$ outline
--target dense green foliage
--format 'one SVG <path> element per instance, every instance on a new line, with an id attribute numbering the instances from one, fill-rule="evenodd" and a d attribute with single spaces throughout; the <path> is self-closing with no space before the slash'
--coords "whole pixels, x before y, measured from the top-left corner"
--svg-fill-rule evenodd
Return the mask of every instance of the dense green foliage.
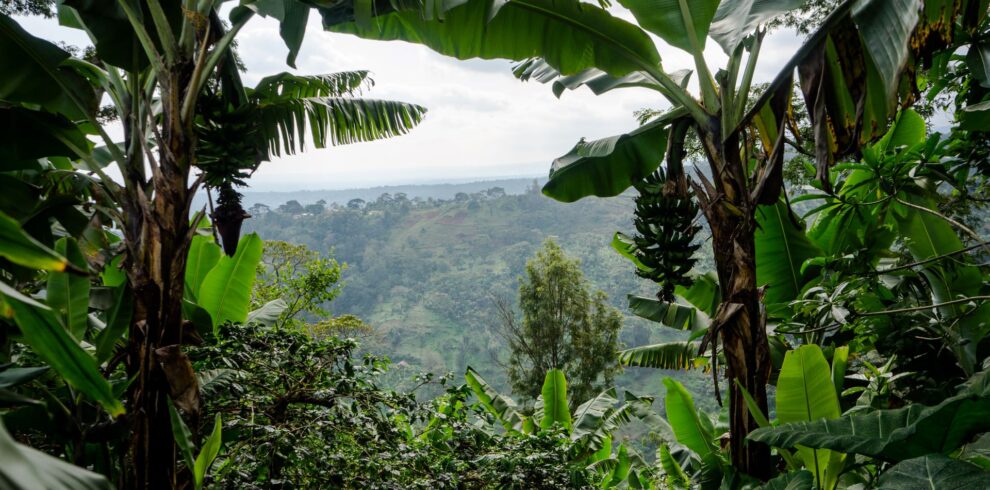
<path id="1" fill-rule="evenodd" d="M 247 1 L 221 15 L 222 2 L 67 0 L 57 4 L 60 22 L 87 32 L 95 48 L 83 58 L 26 32 L 8 13 L 44 10 L 45 2 L 19 2 L 0 11 L 0 67 L 17 75 L 0 84 L 0 369 L 0 485 L 15 488 L 185 488 L 225 487 L 493 488 L 879 488 L 984 486 L 990 471 L 987 447 L 990 409 L 990 309 L 985 216 L 990 80 L 987 64 L 988 0 L 855 0 L 808 3 L 810 25 L 794 15 L 797 0 L 621 1 L 636 23 L 577 0 L 339 2 Z M 554 83 L 555 94 L 585 85 L 596 93 L 631 86 L 651 88 L 674 106 L 628 134 L 580 143 L 553 164 L 544 193 L 566 203 L 640 187 L 639 238 L 628 240 L 588 225 L 599 216 L 633 216 L 631 208 L 581 203 L 540 216 L 537 188 L 523 196 L 457 194 L 449 204 L 387 196 L 337 207 L 289 201 L 272 215 L 284 222 L 317 252 L 240 233 L 240 198 L 233 188 L 271 156 L 301 150 L 306 134 L 319 146 L 405 134 L 421 120 L 420 106 L 351 98 L 365 72 L 314 76 L 274 75 L 245 90 L 233 46 L 237 33 L 255 14 L 275 18 L 294 65 L 310 10 L 320 13 L 326 29 L 379 39 L 414 41 L 450 56 L 515 59 L 517 77 Z M 330 257 L 337 246 L 375 281 L 354 289 L 373 306 L 370 320 L 391 329 L 375 350 L 410 338 L 454 356 L 466 336 L 487 351 L 481 328 L 462 328 L 448 338 L 426 338 L 438 318 L 466 311 L 480 327 L 485 313 L 467 292 L 510 290 L 525 260 L 556 226 L 584 245 L 588 275 L 604 289 L 623 286 L 631 311 L 675 342 L 636 343 L 617 357 L 629 367 L 696 369 L 710 376 L 719 412 L 674 378 L 664 377 L 662 411 L 651 397 L 610 389 L 586 392 L 609 369 L 551 364 L 517 390 L 539 396 L 522 407 L 468 367 L 462 385 L 449 378 L 390 371 L 390 362 L 338 337 L 363 330 L 359 317 L 329 315 L 340 303 L 341 266 Z M 611 310 L 584 292 L 578 269 L 551 248 L 561 282 L 534 265 L 521 286 L 522 325 L 553 330 L 552 318 L 576 313 L 547 307 L 537 293 L 572 290 L 578 318 Z M 766 26 L 778 21 L 812 32 L 776 78 L 756 95 L 752 81 Z M 650 33 L 692 56 L 698 93 L 692 94 L 684 73 L 667 73 Z M 695 204 L 704 217 L 713 260 L 688 278 Z M 787 174 L 804 189 L 793 200 L 783 187 L 786 146 L 807 157 L 814 179 Z M 201 184 L 220 190 L 213 224 L 190 206 Z M 699 144 L 709 171 L 687 176 L 683 161 L 690 141 Z M 709 36 L 729 55 L 724 69 L 714 71 L 702 54 Z M 431 248 L 424 232 L 435 224 L 466 226 Z M 940 108 L 955 111 L 945 133 L 933 133 L 924 120 Z M 122 143 L 110 139 L 103 101 L 124 128 Z M 625 258 L 654 283 L 608 281 L 614 269 L 635 281 Z M 519 233 L 500 234 L 499 218 L 524 226 L 550 222 Z M 477 261 L 478 242 L 485 242 L 497 260 Z M 650 213 L 658 208 L 684 211 L 668 222 Z M 662 165 L 668 189 L 648 189 Z M 805 110 L 792 110 L 796 75 Z M 609 316 L 606 336 L 616 333 L 617 315 Z M 813 206 L 798 217 L 791 205 Z M 612 236 L 615 256 L 600 241 Z"/>
<path id="2" fill-rule="evenodd" d="M 650 284 L 632 275 L 621 257 L 608 248 L 609 237 L 616 229 L 632 233 L 632 201 L 585 200 L 566 206 L 532 193 L 506 194 L 496 190 L 467 194 L 460 200 L 410 199 L 403 194 L 381 196 L 359 208 L 332 204 L 323 213 L 290 215 L 276 209 L 245 221 L 245 228 L 269 240 L 285 240 L 329 253 L 346 266 L 341 275 L 346 286 L 334 300 L 331 309 L 336 315 L 350 314 L 364 320 L 375 332 L 362 340 L 367 350 L 386 353 L 405 372 L 461 372 L 470 365 L 482 371 L 495 386 L 509 391 L 508 376 L 496 360 L 505 363 L 510 351 L 496 330 L 499 323 L 498 298 L 513 307 L 518 299 L 518 279 L 524 275 L 527 258 L 534 256 L 546 237 L 555 237 L 567 254 L 580 260 L 581 270 L 592 288 L 604 290 L 610 305 L 625 313 L 627 293 L 650 294 Z M 626 312 L 618 342 L 630 347 L 682 339 L 683 335 L 663 330 Z M 646 385 L 659 385 L 659 378 L 641 370 L 628 370 L 618 378 L 618 386 L 633 389 Z M 701 374 L 679 378 L 696 393 L 711 393 Z M 711 267 L 711 259 L 700 253 L 699 270 Z M 706 396 L 703 403 L 710 408 L 715 404 Z"/>

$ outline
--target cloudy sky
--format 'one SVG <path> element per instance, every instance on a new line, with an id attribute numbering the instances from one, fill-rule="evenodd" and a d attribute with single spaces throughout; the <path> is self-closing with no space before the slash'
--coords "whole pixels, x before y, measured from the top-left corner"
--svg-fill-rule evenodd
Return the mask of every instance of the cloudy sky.
<path id="1" fill-rule="evenodd" d="M 310 151 L 263 164 L 250 183 L 255 190 L 332 189 L 421 182 L 446 182 L 516 176 L 545 176 L 553 159 L 567 152 L 582 137 L 595 139 L 629 131 L 636 125 L 632 112 L 643 107 L 662 108 L 668 104 L 654 92 L 643 89 L 622 89 L 598 97 L 583 89 L 566 93 L 558 101 L 547 85 L 513 79 L 509 61 L 459 60 L 438 55 L 426 48 L 406 43 L 366 41 L 347 35 L 323 32 L 317 16 L 313 14 L 295 71 L 285 65 L 286 51 L 274 20 L 255 17 L 238 36 L 239 53 L 247 66 L 246 83 L 253 85 L 262 77 L 287 70 L 300 74 L 315 74 L 358 69 L 370 70 L 376 85 L 363 96 L 417 103 L 430 109 L 423 123 L 409 134 L 389 140 Z M 789 31 L 769 35 L 758 65 L 757 81 L 768 81 L 797 48 L 800 41 Z M 63 40 L 77 45 L 88 44 L 84 34 L 39 18 L 19 19 L 27 30 L 40 37 Z M 657 40 L 665 69 L 671 71 L 692 66 L 690 56 Z M 709 40 L 706 56 L 712 66 L 722 66 L 725 58 L 717 44 Z M 632 19 L 626 12 L 614 7 L 615 14 Z"/>

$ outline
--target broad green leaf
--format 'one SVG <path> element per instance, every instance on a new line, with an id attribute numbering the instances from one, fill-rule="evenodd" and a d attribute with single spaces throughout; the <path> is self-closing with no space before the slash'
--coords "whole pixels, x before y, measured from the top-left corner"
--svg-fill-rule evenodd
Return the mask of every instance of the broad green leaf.
<path id="1" fill-rule="evenodd" d="M 777 417 L 781 423 L 802 422 L 838 418 L 841 412 L 831 379 L 831 370 L 820 348 L 814 344 L 802 346 L 795 350 L 787 352 L 778 380 L 776 395 Z"/>
<path id="2" fill-rule="evenodd" d="M 200 287 L 207 275 L 216 265 L 222 254 L 222 250 L 220 246 L 215 243 L 212 237 L 203 235 L 195 235 L 191 242 L 188 254 L 185 276 L 185 284 L 186 292 L 191 294 L 194 301 L 198 296 Z"/>
<path id="3" fill-rule="evenodd" d="M 661 117 L 626 134 L 593 141 L 582 140 L 567 154 L 556 159 L 551 166 L 549 180 L 542 189 L 545 195 L 562 202 L 572 202 L 587 196 L 611 197 L 621 193 L 656 170 L 664 157 L 671 117 Z"/>
<path id="4" fill-rule="evenodd" d="M 990 88 L 990 44 L 983 42 L 974 42 L 968 49 L 966 58 L 966 62 L 974 79 L 976 79 L 983 88 Z"/>
<path id="5" fill-rule="evenodd" d="M 362 87 L 374 85 L 373 81 L 369 77 L 370 73 L 365 70 L 355 70 L 315 75 L 300 75 L 284 72 L 262 78 L 251 92 L 249 97 L 257 102 L 274 102 L 280 99 L 301 99 L 317 97 L 338 97 L 358 94 Z"/>
<path id="6" fill-rule="evenodd" d="M 172 432 L 176 445 L 179 449 L 187 468 L 191 471 L 195 465 L 194 449 L 195 449 L 191 432 L 171 400 L 170 399 L 168 405 Z"/>
<path id="7" fill-rule="evenodd" d="M 220 414 L 216 414 L 214 428 L 210 436 L 204 441 L 199 453 L 194 463 L 193 472 L 196 490 L 202 489 L 206 475 L 219 453 L 220 448 L 222 444 L 222 426 Z"/>
<path id="8" fill-rule="evenodd" d="M 820 348 L 816 345 L 806 345 L 787 353 L 777 382 L 776 399 L 776 410 L 777 420 L 783 424 L 798 422 L 811 422 L 826 419 L 837 419 L 841 412 L 835 388 L 832 382 L 830 368 Z M 845 456 L 828 450 L 808 448 L 798 446 L 798 455 L 808 469 L 816 475 L 816 481 L 824 488 L 833 488 Z"/>
<path id="9" fill-rule="evenodd" d="M 647 74 L 640 71 L 630 73 L 621 77 L 616 77 L 596 69 L 588 69 L 577 74 L 560 78 L 559 80 L 554 81 L 551 87 L 555 96 L 560 98 L 565 90 L 573 90 L 584 85 L 597 96 L 618 88 L 642 87 L 657 90 L 663 93 L 664 89 Z"/>
<path id="10" fill-rule="evenodd" d="M 66 330 L 52 310 L 32 300 L 28 300 L 4 283 L 0 282 L 0 292 L 5 298 L 6 305 L 13 311 L 14 320 L 20 329 L 23 340 L 43 359 L 70 385 L 102 405 L 110 415 L 115 417 L 124 413 L 124 407 L 114 394 L 108 382 L 101 375 L 94 359 L 80 347 L 79 343 Z"/>
<path id="11" fill-rule="evenodd" d="M 12 490 L 33 490 L 37 489 L 56 490 L 107 490 L 114 488 L 105 477 L 19 443 L 13 439 L 0 419 L 0 459 L 3 463 L 0 467 L 0 487 Z"/>
<path id="12" fill-rule="evenodd" d="M 780 15 L 802 6 L 804 0 L 722 0 L 719 4 L 710 27 L 709 35 L 721 46 L 727 55 L 732 56 L 736 49 L 743 41 L 745 37 L 753 34 L 758 26 Z"/>
<path id="13" fill-rule="evenodd" d="M 877 489 L 890 490 L 896 490 L 916 488 L 947 489 L 968 489 L 985 488 L 990 480 L 990 472 L 970 463 L 936 454 L 932 454 L 904 461 L 890 468 L 882 474 L 879 480 Z"/>
<path id="14" fill-rule="evenodd" d="M 140 44 L 132 26 L 119 2 L 114 0 L 65 0 L 59 3 L 59 18 L 61 23 L 68 27 L 83 28 L 95 38 L 95 46 L 98 58 L 109 64 L 130 71 L 139 71 L 148 66 L 147 54 Z M 183 18 L 183 4 L 181 0 L 159 0 L 168 22 L 172 28 L 174 37 L 179 38 L 178 32 Z M 153 21 L 145 2 L 133 2 L 132 6 L 138 11 L 138 15 L 143 21 L 145 29 L 160 52 L 161 47 Z M 82 25 L 77 22 L 77 13 Z"/>
<path id="15" fill-rule="evenodd" d="M 893 151 L 900 147 L 905 147 L 910 148 L 925 142 L 927 135 L 926 124 L 923 117 L 912 109 L 906 109 L 899 112 L 894 123 L 888 132 L 880 139 L 875 146 L 881 151 Z"/>
<path id="16" fill-rule="evenodd" d="M 631 11 L 640 25 L 662 38 L 667 43 L 690 53 L 703 52 L 710 27 L 719 4 L 719 0 L 619 0 L 620 4 Z"/>
<path id="17" fill-rule="evenodd" d="M 411 11 L 393 12 L 375 17 L 369 26 L 363 27 L 354 22 L 334 24 L 340 20 L 324 18 L 324 27 L 332 31 L 354 34 L 363 38 L 381 40 L 400 40 L 425 45 L 437 52 L 460 59 L 480 58 L 522 61 L 532 58 L 541 58 L 563 75 L 572 75 L 589 68 L 597 68 L 615 76 L 622 76 L 635 71 L 657 69 L 660 63 L 660 57 L 648 35 L 633 24 L 613 16 L 599 7 L 575 0 L 466 0 L 451 3 L 452 7 L 443 12 L 443 22 L 427 20 L 421 12 Z"/>
<path id="18" fill-rule="evenodd" d="M 972 131 L 980 131 L 990 126 L 990 100 L 978 103 L 968 105 L 956 114 L 960 121 L 960 129 Z"/>
<path id="19" fill-rule="evenodd" d="M 766 490 L 814 490 L 814 476 L 809 472 L 805 470 L 793 471 L 783 473 L 776 477 L 768 481 L 760 488 Z"/>
<path id="20" fill-rule="evenodd" d="M 838 395 L 842 393 L 844 388 L 845 374 L 847 369 L 849 350 L 848 346 L 835 347 L 831 367 L 831 376 L 833 385 L 837 394 Z"/>
<path id="21" fill-rule="evenodd" d="M 821 255 L 821 251 L 810 241 L 802 227 L 795 223 L 795 218 L 787 205 L 781 201 L 772 206 L 759 206 L 756 215 L 758 226 L 755 238 L 756 244 L 757 283 L 767 286 L 764 300 L 767 304 L 786 303 L 796 298 L 810 278 L 810 271 L 801 272 L 802 264 L 807 260 Z"/>
<path id="22" fill-rule="evenodd" d="M 35 379 L 49 370 L 47 366 L 20 368 L 12 368 L 7 365 L 0 365 L 0 388 L 11 388 L 28 382 Z"/>
<path id="23" fill-rule="evenodd" d="M 670 342 L 654 344 L 626 349 L 619 352 L 619 364 L 630 367 L 645 367 L 657 369 L 680 370 L 687 370 L 700 367 L 696 360 L 700 345 L 698 341 L 674 341 Z"/>
<path id="24" fill-rule="evenodd" d="M 967 461 L 977 465 L 987 470 L 990 470 L 990 433 L 986 433 L 979 436 L 973 441 L 965 445 L 962 450 L 957 456 L 958 459 Z"/>
<path id="25" fill-rule="evenodd" d="M 601 393 L 595 397 L 580 405 L 573 413 L 573 431 L 570 437 L 583 447 L 583 453 L 591 452 L 596 453 L 605 449 L 609 450 L 605 457 L 611 454 L 611 434 L 619 427 L 630 422 L 634 418 L 642 418 L 641 414 L 646 411 L 652 411 L 652 398 L 641 398 L 627 392 L 624 402 L 619 405 L 616 397 L 614 388 Z M 592 462 L 597 461 L 592 453 Z"/>
<path id="26" fill-rule="evenodd" d="M 10 367 L 14 364 L 6 363 L 8 364 L 0 364 L 0 408 L 6 408 L 21 405 L 43 405 L 42 402 L 20 394 L 10 389 L 29 382 L 37 378 L 49 370 L 48 366 L 23 368 L 17 367 Z M 0 303 L 0 308 L 4 307 L 1 301 Z"/>
<path id="27" fill-rule="evenodd" d="M 717 278 L 713 272 L 699 275 L 692 277 L 693 284 L 689 287 L 679 286 L 675 290 L 677 295 L 683 298 L 690 304 L 709 317 L 715 314 L 721 302 L 721 292 Z"/>
<path id="28" fill-rule="evenodd" d="M 306 133 L 310 135 L 313 145 L 317 148 L 377 140 L 405 134 L 421 122 L 426 113 L 426 108 L 416 105 L 398 101 L 320 96 L 296 98 L 280 97 L 258 101 L 254 110 L 253 117 L 267 150 L 267 158 L 294 154 L 303 150 L 306 144 Z"/>
<path id="29" fill-rule="evenodd" d="M 121 285 L 114 288 L 113 305 L 106 313 L 106 326 L 98 335 L 95 340 L 96 350 L 96 361 L 101 364 L 111 358 L 118 341 L 122 339 L 128 331 L 133 315 L 134 298 L 129 289 L 126 285 Z"/>
<path id="30" fill-rule="evenodd" d="M 568 406 L 567 396 L 567 383 L 563 372 L 558 369 L 552 369 L 547 372 L 542 389 L 542 397 L 544 405 L 543 417 L 540 423 L 541 429 L 549 429 L 555 424 L 560 424 L 570 432 L 572 429 L 572 422 Z"/>
<path id="31" fill-rule="evenodd" d="M 772 425 L 756 401 L 745 387 L 740 383 L 738 379 L 733 380 L 735 385 L 740 391 L 743 396 L 746 405 L 749 412 L 760 428 L 769 427 Z M 802 466 L 795 458 L 790 451 L 784 448 L 778 448 L 778 452 L 788 465 L 791 470 L 796 470 Z"/>
<path id="32" fill-rule="evenodd" d="M 635 254 L 637 247 L 632 238 L 620 232 L 616 232 L 610 245 L 615 250 L 621 255 L 634 264 L 639 270 L 648 271 L 654 270 L 643 264 Z"/>
<path id="33" fill-rule="evenodd" d="M 607 436 L 603 440 L 600 448 L 588 458 L 589 465 L 606 459 L 610 457 L 612 452 L 612 441 L 611 437 Z"/>
<path id="34" fill-rule="evenodd" d="M 0 107 L 0 170 L 19 170 L 18 164 L 44 157 L 78 157 L 77 151 L 86 154 L 91 146 L 85 135 L 77 126 L 61 115 L 19 107 Z"/>
<path id="35" fill-rule="evenodd" d="M 495 416 L 498 421 L 504 426 L 507 431 L 513 431 L 516 424 L 522 422 L 522 417 L 516 409 L 516 403 L 512 399 L 500 394 L 492 387 L 472 368 L 468 367 L 465 374 L 465 378 L 468 385 L 488 412 Z"/>
<path id="36" fill-rule="evenodd" d="M 589 68 L 573 75 L 563 76 L 555 69 L 539 57 L 524 61 L 513 68 L 513 74 L 522 81 L 534 80 L 543 83 L 552 83 L 552 90 L 555 96 L 560 98 L 565 90 L 575 90 L 581 87 L 586 87 L 596 95 L 600 95 L 615 89 L 622 88 L 639 87 L 653 89 L 664 95 L 669 95 L 669 91 L 648 73 L 643 71 L 632 72 L 623 76 L 614 76 L 596 68 Z M 671 80 L 682 88 L 686 89 L 692 70 L 683 69 L 666 74 Z"/>
<path id="37" fill-rule="evenodd" d="M 256 323 L 267 326 L 273 325 L 281 316 L 284 311 L 288 308 L 288 304 L 280 297 L 267 303 L 260 308 L 249 312 L 247 319 L 247 323 Z"/>
<path id="38" fill-rule="evenodd" d="M 604 419 L 609 412 L 614 409 L 615 405 L 618 401 L 615 389 L 612 388 L 601 393 L 581 404 L 575 409 L 573 419 L 573 431 L 571 435 L 575 440 L 600 428 Z"/>
<path id="39" fill-rule="evenodd" d="M 104 267 L 100 274 L 101 280 L 104 286 L 111 287 L 118 287 L 126 283 L 127 279 L 126 271 L 124 271 L 121 265 L 124 257 L 123 255 L 118 255 L 108 262 Z"/>
<path id="40" fill-rule="evenodd" d="M 674 489 L 686 489 L 690 488 L 690 479 L 678 462 L 673 457 L 670 452 L 669 448 L 666 443 L 661 443 L 658 452 L 658 458 L 660 466 L 667 478 L 667 483 Z"/>
<path id="41" fill-rule="evenodd" d="M 947 454 L 957 449 L 974 435 L 990 430 L 990 389 L 984 384 L 968 388 L 935 406 L 916 404 L 893 410 L 880 410 L 864 414 L 847 415 L 837 419 L 785 424 L 775 428 L 758 429 L 750 434 L 749 439 L 780 447 L 794 447 L 798 445 L 854 453 L 896 462 L 935 453 Z"/>
<path id="42" fill-rule="evenodd" d="M 65 272 L 50 272 L 48 277 L 46 293 L 46 303 L 58 314 L 70 333 L 78 340 L 83 340 L 88 324 L 88 313 L 90 294 L 90 281 L 87 275 Z M 86 270 L 88 266 L 76 240 L 70 237 L 63 237 L 57 241 L 55 245 L 57 253 L 65 257 L 80 270 Z"/>
<path id="43" fill-rule="evenodd" d="M 211 315 L 201 306 L 184 298 L 182 306 L 182 310 L 183 318 L 192 322 L 200 335 L 206 338 L 214 335 L 214 322 Z"/>
<path id="44" fill-rule="evenodd" d="M 0 255 L 13 263 L 27 267 L 53 271 L 64 271 L 68 265 L 68 261 L 52 250 L 40 243 L 25 232 L 20 226 L 17 221 L 0 211 Z"/>
<path id="45" fill-rule="evenodd" d="M 668 420 L 674 432 L 678 442 L 695 452 L 699 457 L 704 458 L 716 451 L 712 438 L 711 430 L 702 421 L 700 417 L 707 417 L 696 409 L 690 394 L 681 384 L 671 378 L 667 377 L 663 381 L 666 388 L 665 406 Z"/>
<path id="46" fill-rule="evenodd" d="M 909 41 L 919 20 L 919 15 L 923 4 L 922 0 L 861 0 L 853 3 L 852 16 L 862 37 L 865 48 L 872 59 L 886 88 L 885 93 L 890 97 L 894 96 L 900 73 L 908 59 L 911 47 Z"/>
<path id="47" fill-rule="evenodd" d="M 957 252 L 965 247 L 952 226 L 944 219 L 929 213 L 906 208 L 904 214 L 894 213 L 898 230 L 905 239 L 905 244 L 913 259 L 919 261 Z M 922 271 L 930 286 L 933 303 L 940 303 L 963 297 L 980 295 L 982 285 L 982 275 L 978 267 L 961 261 L 935 261 L 925 265 Z M 990 311 L 990 306 L 983 304 L 974 312 L 968 312 L 965 305 L 952 305 L 940 308 L 940 312 L 946 319 L 957 319 L 949 327 L 965 342 L 953 342 L 949 346 L 963 370 L 970 374 L 976 371 L 978 358 L 976 348 L 985 331 L 983 324 Z M 914 196 L 907 196 L 905 201 L 929 209 L 937 209 L 934 202 Z"/>
<path id="48" fill-rule="evenodd" d="M 637 316 L 663 325 L 672 328 L 682 330 L 694 330 L 707 327 L 709 322 L 708 317 L 693 307 L 671 302 L 666 302 L 651 298 L 629 295 L 628 299 L 630 311 Z"/>
<path id="49" fill-rule="evenodd" d="M 233 257 L 223 256 L 212 270 L 205 276 L 198 295 L 198 302 L 211 316 L 215 329 L 226 322 L 239 323 L 246 322 L 257 266 L 261 259 L 263 247 L 261 239 L 255 234 L 248 234 L 240 240 L 237 251 Z"/>
<path id="50" fill-rule="evenodd" d="M 73 120 L 83 119 L 96 110 L 99 100 L 96 92 L 85 78 L 72 70 L 61 65 L 71 55 L 51 42 L 32 36 L 10 17 L 0 14 L 0 73 L 9 74 L 0 80 L 0 100 L 18 103 L 36 104 L 50 112 L 62 114 Z"/>
<path id="51" fill-rule="evenodd" d="M 608 481 L 605 486 L 607 488 L 619 486 L 626 479 L 629 474 L 632 462 L 628 455 L 628 451 L 625 445 L 620 444 L 618 448 L 616 460 L 617 464 L 611 471 Z"/>
<path id="52" fill-rule="evenodd" d="M 305 30 L 309 15 L 310 7 L 302 2 L 293 0 L 282 0 L 273 2 L 257 2 L 258 7 L 258 13 L 264 16 L 271 16 L 278 20 L 280 35 L 288 50 L 286 64 L 296 69 L 295 62 L 305 34 Z"/>

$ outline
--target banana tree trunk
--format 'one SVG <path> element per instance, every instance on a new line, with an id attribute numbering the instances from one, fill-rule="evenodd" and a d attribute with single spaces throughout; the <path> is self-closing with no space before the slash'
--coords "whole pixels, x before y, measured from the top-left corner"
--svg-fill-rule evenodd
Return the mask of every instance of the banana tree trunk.
<path id="1" fill-rule="evenodd" d="M 157 162 L 151 162 L 152 174 L 148 182 L 141 173 L 145 164 L 140 152 L 132 153 L 123 207 L 125 226 L 126 265 L 129 283 L 135 299 L 135 311 L 129 334 L 125 361 L 129 379 L 133 379 L 128 389 L 128 410 L 131 426 L 131 438 L 123 484 L 125 488 L 181 488 L 187 485 L 187 472 L 177 473 L 176 447 L 172 433 L 168 405 L 171 399 L 188 414 L 195 416 L 198 409 L 198 390 L 189 360 L 177 350 L 184 337 L 182 313 L 185 267 L 191 235 L 189 216 L 192 193 L 188 186 L 189 172 L 194 153 L 192 130 L 181 122 L 179 115 L 180 92 L 163 80 L 161 139 Z M 135 134 L 133 127 L 127 136 L 128 140 L 142 137 L 142 131 Z M 190 388 L 196 388 L 195 397 L 189 398 Z M 150 199 L 145 193 L 148 187 L 153 193 Z"/>
<path id="2" fill-rule="evenodd" d="M 700 130 L 712 170 L 713 180 L 695 188 L 712 233 L 712 241 L 722 298 L 722 304 L 713 321 L 710 334 L 713 345 L 720 338 L 726 365 L 725 376 L 728 383 L 730 418 L 730 449 L 732 464 L 737 470 L 765 481 L 772 475 L 769 447 L 763 444 L 747 441 L 748 434 L 759 427 L 750 413 L 739 385 L 750 393 L 763 413 L 768 413 L 767 392 L 771 363 L 765 320 L 756 280 L 755 219 L 756 203 L 748 190 L 747 170 L 740 154 L 739 139 L 734 137 L 722 142 L 719 133 Z"/>

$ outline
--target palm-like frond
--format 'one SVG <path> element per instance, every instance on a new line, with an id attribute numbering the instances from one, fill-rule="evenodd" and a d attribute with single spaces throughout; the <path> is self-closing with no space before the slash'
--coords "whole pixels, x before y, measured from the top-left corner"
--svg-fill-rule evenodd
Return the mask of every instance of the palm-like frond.
<path id="1" fill-rule="evenodd" d="M 645 367 L 661 369 L 681 369 L 686 370 L 698 367 L 695 363 L 700 344 L 696 341 L 680 341 L 643 346 L 624 350 L 619 353 L 619 360 L 622 365 L 634 367 Z"/>
<path id="2" fill-rule="evenodd" d="M 257 107 L 256 114 L 261 135 L 267 144 L 269 157 L 295 153 L 304 149 L 307 126 L 314 146 L 318 148 L 389 138 L 407 133 L 421 121 L 426 112 L 424 107 L 402 102 L 378 100 L 325 97 L 306 97 L 302 98 L 280 98 L 276 100 L 260 102 Z"/>
<path id="3" fill-rule="evenodd" d="M 359 94 L 361 87 L 371 88 L 375 82 L 369 77 L 369 72 L 365 70 L 359 70 L 326 74 L 301 76 L 285 72 L 263 78 L 251 92 L 250 96 L 255 102 L 316 97 L 336 97 Z"/>

